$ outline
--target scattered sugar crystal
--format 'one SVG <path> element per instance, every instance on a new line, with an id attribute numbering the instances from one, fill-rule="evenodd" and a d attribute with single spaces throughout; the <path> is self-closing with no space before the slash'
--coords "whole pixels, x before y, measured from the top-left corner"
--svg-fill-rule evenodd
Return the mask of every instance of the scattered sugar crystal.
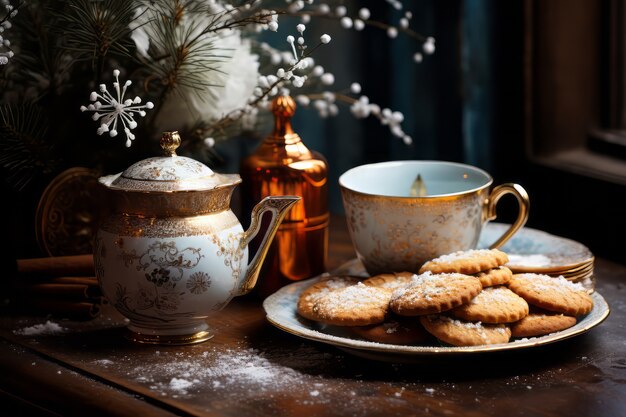
<path id="1" fill-rule="evenodd" d="M 191 386 L 202 385 L 210 386 L 214 389 L 229 389 L 235 386 L 261 390 L 268 390 L 280 387 L 291 387 L 301 379 L 302 375 L 289 367 L 275 364 L 266 358 L 259 352 L 253 349 L 247 349 L 239 350 L 235 349 L 220 353 L 212 352 L 192 357 L 177 354 L 166 362 L 145 363 L 130 369 L 127 374 L 139 382 L 145 382 L 144 378 L 148 376 L 154 391 L 160 390 L 163 395 L 170 393 L 188 394 L 186 390 Z M 306 359 L 306 363 L 315 362 L 315 353 L 309 352 L 303 355 Z M 297 363 L 298 357 L 291 359 Z"/>
<path id="2" fill-rule="evenodd" d="M 14 334 L 21 335 L 29 336 L 38 335 L 46 335 L 62 333 L 67 330 L 56 323 L 52 322 L 48 320 L 45 324 L 38 324 L 13 331 Z"/>
<path id="3" fill-rule="evenodd" d="M 319 396 L 320 392 L 318 390 L 314 390 L 310 392 L 310 395 L 314 397 L 315 397 Z"/>
<path id="4" fill-rule="evenodd" d="M 433 394 L 435 391 L 435 389 L 433 388 L 426 388 L 425 391 L 429 394 Z"/>
<path id="5" fill-rule="evenodd" d="M 393 322 L 384 324 L 386 334 L 392 334 L 397 332 L 399 325 L 399 323 L 397 322 Z"/>
<path id="6" fill-rule="evenodd" d="M 175 378 L 175 377 L 170 380 L 169 387 L 174 390 L 179 391 L 183 391 L 192 386 L 194 382 L 185 379 L 179 378 Z"/>

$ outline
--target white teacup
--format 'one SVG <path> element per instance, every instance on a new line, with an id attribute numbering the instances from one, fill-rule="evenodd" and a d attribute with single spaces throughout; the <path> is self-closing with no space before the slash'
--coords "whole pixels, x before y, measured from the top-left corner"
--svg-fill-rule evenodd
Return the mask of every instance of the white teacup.
<path id="1" fill-rule="evenodd" d="M 439 161 L 392 161 L 356 167 L 344 173 L 339 179 L 349 231 L 358 256 L 370 274 L 406 271 L 417 272 L 423 263 L 438 256 L 460 250 L 472 249 L 476 247 L 482 228 L 486 222 L 496 218 L 496 204 L 502 196 L 509 193 L 515 196 L 519 204 L 519 212 L 516 221 L 491 247 L 496 248 L 502 245 L 525 224 L 528 217 L 529 201 L 528 194 L 520 185 L 511 183 L 499 185 L 490 190 L 493 180 L 488 173 L 476 167 L 458 163 Z M 411 189 L 419 173 L 425 187 L 425 192 L 415 196 Z"/>

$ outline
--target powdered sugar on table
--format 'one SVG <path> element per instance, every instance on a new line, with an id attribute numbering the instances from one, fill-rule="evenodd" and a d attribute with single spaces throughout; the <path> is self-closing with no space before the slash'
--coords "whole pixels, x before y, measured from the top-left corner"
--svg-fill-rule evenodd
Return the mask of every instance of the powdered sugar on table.
<path id="1" fill-rule="evenodd" d="M 56 323 L 48 320 L 46 323 L 38 324 L 13 331 L 14 334 L 28 336 L 43 335 L 60 334 L 68 330 Z"/>

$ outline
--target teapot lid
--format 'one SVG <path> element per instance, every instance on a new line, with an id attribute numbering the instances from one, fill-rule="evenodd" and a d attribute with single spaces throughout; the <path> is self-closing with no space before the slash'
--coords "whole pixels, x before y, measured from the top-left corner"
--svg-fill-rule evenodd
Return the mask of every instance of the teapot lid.
<path id="1" fill-rule="evenodd" d="M 190 191 L 209 190 L 237 184 L 241 181 L 239 174 L 218 174 L 202 163 L 190 158 L 176 155 L 176 150 L 181 142 L 178 132 L 164 132 L 160 144 L 166 156 L 148 158 L 135 163 L 121 173 L 100 178 L 99 182 L 111 189 L 118 190 L 154 192 Z"/>

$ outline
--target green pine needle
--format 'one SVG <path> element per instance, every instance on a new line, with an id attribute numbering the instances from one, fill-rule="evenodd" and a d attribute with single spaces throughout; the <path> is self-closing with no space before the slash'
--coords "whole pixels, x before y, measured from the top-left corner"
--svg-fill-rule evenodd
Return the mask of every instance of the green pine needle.
<path id="1" fill-rule="evenodd" d="M 58 20 L 57 28 L 63 32 L 63 41 L 62 48 L 71 53 L 76 60 L 91 60 L 94 66 L 110 53 L 129 57 L 134 49 L 134 45 L 130 37 L 131 31 L 129 24 L 135 17 L 135 2 L 126 0 L 69 0 L 64 8 L 52 12 Z"/>
<path id="2" fill-rule="evenodd" d="M 48 122 L 41 108 L 32 104 L 24 105 L 6 105 L 0 106 L 0 166 L 6 172 L 5 181 L 16 189 L 22 189 L 34 178 L 39 174 L 52 172 L 57 164 L 53 155 L 52 147 L 45 140 L 48 129 Z"/>

